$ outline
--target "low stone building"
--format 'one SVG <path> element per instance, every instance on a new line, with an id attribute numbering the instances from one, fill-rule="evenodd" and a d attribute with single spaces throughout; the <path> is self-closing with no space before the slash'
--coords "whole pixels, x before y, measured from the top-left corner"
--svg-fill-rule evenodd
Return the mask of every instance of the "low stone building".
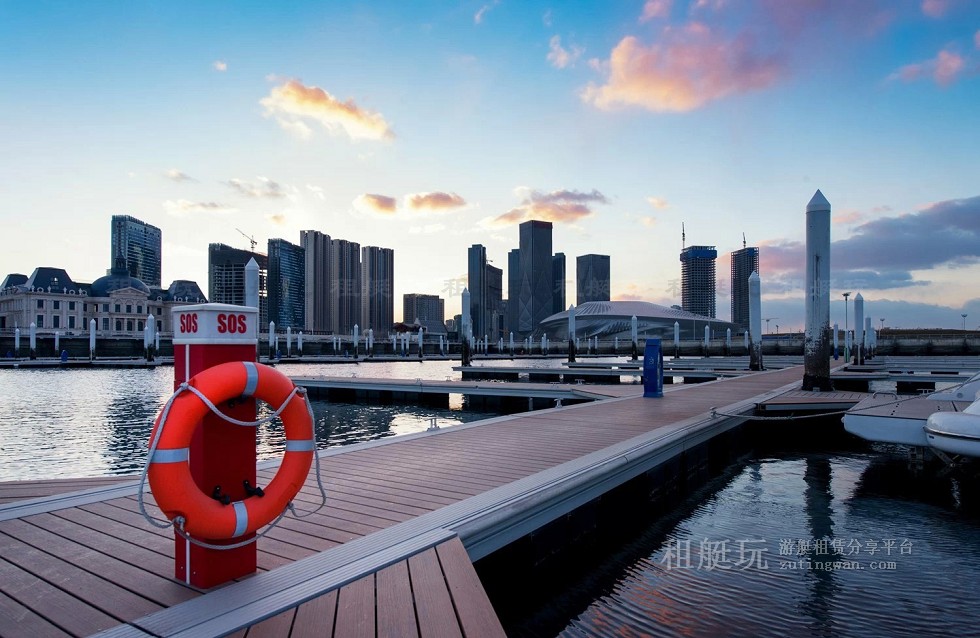
<path id="1" fill-rule="evenodd" d="M 149 287 L 140 280 L 130 276 L 124 258 L 118 256 L 110 273 L 89 284 L 74 282 L 64 269 L 49 267 L 37 267 L 30 277 L 16 273 L 7 275 L 0 286 L 0 331 L 11 334 L 18 326 L 24 333 L 33 322 L 39 334 L 88 334 L 90 322 L 95 319 L 97 337 L 141 337 L 148 316 L 155 317 L 157 333 L 172 333 L 172 307 L 207 302 L 205 295 L 194 281 L 176 280 L 166 289 Z"/>

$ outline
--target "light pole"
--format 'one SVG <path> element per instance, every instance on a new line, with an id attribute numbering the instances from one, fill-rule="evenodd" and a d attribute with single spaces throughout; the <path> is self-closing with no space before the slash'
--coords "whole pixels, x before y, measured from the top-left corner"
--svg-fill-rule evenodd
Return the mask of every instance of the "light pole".
<path id="1" fill-rule="evenodd" d="M 845 357 L 845 361 L 849 361 L 849 352 L 847 346 L 848 322 L 848 316 L 847 305 L 848 299 L 851 294 L 851 291 L 841 293 L 845 301 L 845 322 L 844 327 Z"/>
<path id="2" fill-rule="evenodd" d="M 963 320 L 963 329 L 965 332 L 966 328 L 965 329 L 966 322 L 966 317 L 969 315 L 966 313 L 962 313 L 961 316 Z"/>

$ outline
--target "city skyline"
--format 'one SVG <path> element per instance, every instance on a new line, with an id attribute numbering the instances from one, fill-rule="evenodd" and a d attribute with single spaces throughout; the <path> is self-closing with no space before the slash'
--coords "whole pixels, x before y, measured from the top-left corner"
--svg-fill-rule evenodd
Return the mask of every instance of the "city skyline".
<path id="1" fill-rule="evenodd" d="M 517 224 L 534 218 L 554 223 L 553 251 L 570 255 L 611 254 L 611 298 L 680 305 L 680 225 L 685 222 L 689 243 L 718 246 L 718 315 L 727 316 L 729 255 L 747 241 L 760 249 L 764 314 L 801 328 L 805 204 L 819 187 L 833 205 L 831 322 L 843 318 L 843 291 L 861 291 L 871 312 L 887 325 L 956 327 L 980 320 L 980 298 L 973 284 L 980 272 L 980 200 L 975 181 L 975 151 L 980 140 L 974 109 L 980 95 L 980 5 L 960 0 L 844 3 L 679 0 L 569 6 L 507 2 L 435 3 L 313 4 L 236 8 L 175 2 L 164 7 L 7 4 L 0 7 L 0 35 L 8 46 L 0 66 L 11 82 L 0 98 L 5 144 L 2 221 L 10 241 L 0 255 L 0 276 L 46 266 L 66 269 L 77 281 L 93 281 L 104 274 L 105 219 L 128 214 L 162 230 L 162 281 L 193 280 L 206 287 L 209 243 L 248 248 L 238 228 L 262 245 L 278 236 L 294 243 L 306 229 L 398 251 L 394 297 L 411 292 L 443 296 L 448 317 L 458 313 L 468 245 L 484 244 L 488 260 L 501 268 L 518 241 Z M 564 281 L 575 282 L 574 264 L 569 263 Z"/>

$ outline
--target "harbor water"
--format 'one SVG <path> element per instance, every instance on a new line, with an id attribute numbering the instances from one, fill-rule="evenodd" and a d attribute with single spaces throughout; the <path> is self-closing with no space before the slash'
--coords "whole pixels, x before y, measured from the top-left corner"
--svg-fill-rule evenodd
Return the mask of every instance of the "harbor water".
<path id="1" fill-rule="evenodd" d="M 540 595 L 527 602 L 528 608 L 505 620 L 509 636 L 638 636 L 822 636 L 979 636 L 980 614 L 974 587 L 980 578 L 980 508 L 976 475 L 911 468 L 901 450 L 856 445 L 856 449 L 764 453 L 728 468 L 664 515 L 656 515 L 627 540 L 596 549 L 585 570 L 571 568 L 542 586 Z"/>

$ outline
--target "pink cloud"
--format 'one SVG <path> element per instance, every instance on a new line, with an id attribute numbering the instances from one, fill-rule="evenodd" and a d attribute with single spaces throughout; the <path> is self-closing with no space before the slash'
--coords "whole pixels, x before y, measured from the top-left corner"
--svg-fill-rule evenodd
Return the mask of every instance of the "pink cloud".
<path id="1" fill-rule="evenodd" d="M 397 206 L 397 200 L 392 197 L 376 194 L 363 194 L 354 200 L 354 205 L 361 209 L 385 214 L 392 214 L 396 212 Z"/>
<path id="2" fill-rule="evenodd" d="M 426 193 L 419 193 L 405 196 L 408 207 L 414 210 L 445 210 L 462 207 L 466 205 L 465 199 L 455 193 L 435 192 L 430 192 Z"/>
<path id="3" fill-rule="evenodd" d="M 665 18 L 669 16 L 673 4 L 673 0 L 647 0 L 644 5 L 642 14 L 639 19 L 640 24 L 656 18 Z"/>
<path id="4" fill-rule="evenodd" d="M 860 220 L 863 216 L 857 211 L 852 210 L 850 211 L 845 211 L 832 216 L 832 222 L 835 224 L 852 224 Z"/>
<path id="5" fill-rule="evenodd" d="M 609 76 L 604 86 L 588 85 L 581 95 L 584 101 L 605 110 L 621 106 L 636 106 L 657 112 L 682 112 L 689 111 L 726 96 L 766 88 L 775 83 L 782 71 L 781 65 L 772 57 L 760 55 L 755 52 L 752 38 L 744 34 L 733 39 L 717 36 L 702 24 L 697 28 L 669 34 L 665 41 L 646 46 L 633 36 L 624 37 L 612 51 L 609 62 Z"/>
<path id="6" fill-rule="evenodd" d="M 390 139 L 395 136 L 389 125 L 381 114 L 368 111 L 360 107 L 351 99 L 341 101 L 321 88 L 314 86 L 307 87 L 297 80 L 288 80 L 283 84 L 272 89 L 269 95 L 259 101 L 266 108 L 266 115 L 275 117 L 282 127 L 294 131 L 301 127 L 308 132 L 304 120 L 308 119 L 318 122 L 331 133 L 342 131 L 354 139 Z"/>
<path id="7" fill-rule="evenodd" d="M 946 49 L 938 52 L 937 56 L 932 59 L 903 66 L 897 71 L 888 77 L 892 80 L 901 80 L 909 83 L 929 76 L 937 84 L 944 87 L 952 84 L 958 79 L 965 67 L 965 59 L 954 51 Z"/>
<path id="8" fill-rule="evenodd" d="M 923 14 L 929 17 L 936 19 L 942 18 L 946 14 L 950 7 L 950 3 L 949 0 L 922 0 L 921 5 L 921 9 Z"/>
<path id="9" fill-rule="evenodd" d="M 572 45 L 570 49 L 566 49 L 562 47 L 559 35 L 554 35 L 549 42 L 549 52 L 545 58 L 556 68 L 562 69 L 573 65 L 584 52 L 583 48 Z"/>
<path id="10" fill-rule="evenodd" d="M 493 219 L 490 223 L 495 226 L 510 225 L 534 219 L 556 223 L 573 223 L 593 215 L 594 212 L 589 205 L 593 203 L 608 203 L 607 197 L 595 189 L 588 193 L 571 190 L 559 190 L 546 193 L 531 191 L 519 206 Z"/>

